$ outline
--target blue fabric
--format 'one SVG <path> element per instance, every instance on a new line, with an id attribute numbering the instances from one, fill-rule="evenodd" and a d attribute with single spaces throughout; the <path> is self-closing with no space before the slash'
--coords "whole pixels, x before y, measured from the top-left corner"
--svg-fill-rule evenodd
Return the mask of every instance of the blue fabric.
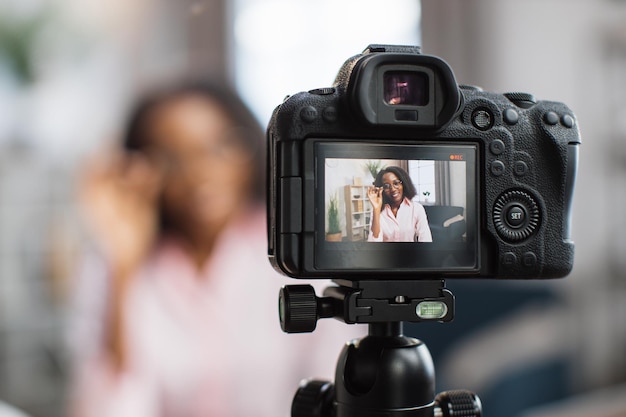
<path id="1" fill-rule="evenodd" d="M 436 371 L 440 368 L 447 352 L 460 341 L 470 339 L 473 333 L 493 322 L 502 320 L 529 304 L 558 303 L 559 299 L 547 285 L 529 285 L 525 282 L 474 280 L 448 280 L 445 285 L 455 296 L 455 317 L 452 323 L 433 323 L 405 324 L 405 334 L 420 339 L 426 343 L 434 360 Z M 484 417 L 513 417 L 531 407 L 562 399 L 571 393 L 568 384 L 569 365 L 566 358 L 546 358 L 545 361 L 530 364 L 520 363 L 518 368 L 508 373 L 504 373 L 486 386 L 482 392 L 477 392 L 483 403 Z M 442 386 L 437 379 L 437 391 L 468 387 L 458 387 Z"/>

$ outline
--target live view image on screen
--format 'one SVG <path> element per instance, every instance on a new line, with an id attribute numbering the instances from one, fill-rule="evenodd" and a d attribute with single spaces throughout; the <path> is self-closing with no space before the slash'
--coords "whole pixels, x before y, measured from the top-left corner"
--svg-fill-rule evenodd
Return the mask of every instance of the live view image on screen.
<path id="1" fill-rule="evenodd" d="M 391 145 L 342 143 L 319 144 L 317 151 L 317 180 L 316 203 L 318 210 L 316 222 L 316 266 L 321 269 L 363 269 L 367 270 L 404 269 L 411 271 L 434 270 L 474 270 L 478 261 L 477 178 L 476 169 L 477 147 L 471 144 L 447 144 Z"/>
<path id="2" fill-rule="evenodd" d="M 408 160 L 327 158 L 325 162 L 326 214 L 326 241 L 411 242 L 430 242 L 434 240 L 463 241 L 466 237 L 466 213 L 467 197 L 465 161 L 445 160 Z"/>

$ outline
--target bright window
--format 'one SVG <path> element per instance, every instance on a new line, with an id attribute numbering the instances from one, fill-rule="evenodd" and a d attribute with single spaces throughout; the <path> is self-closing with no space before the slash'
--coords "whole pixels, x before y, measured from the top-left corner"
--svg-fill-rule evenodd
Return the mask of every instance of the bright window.
<path id="1" fill-rule="evenodd" d="M 240 93 L 253 109 L 262 124 L 266 124 L 273 110 L 285 97 L 298 92 L 331 85 L 340 66 L 346 59 L 363 51 L 370 43 L 414 45 L 420 45 L 420 20 L 421 10 L 419 0 L 396 0 L 384 3 L 377 0 L 320 0 L 312 1 L 290 0 L 236 0 L 233 9 L 235 61 L 235 82 Z"/>

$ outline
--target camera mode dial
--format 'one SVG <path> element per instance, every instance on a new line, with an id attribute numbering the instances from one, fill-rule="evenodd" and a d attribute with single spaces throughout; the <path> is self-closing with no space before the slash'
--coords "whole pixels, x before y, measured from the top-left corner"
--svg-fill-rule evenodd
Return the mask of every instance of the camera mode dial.
<path id="1" fill-rule="evenodd" d="M 535 105 L 537 101 L 533 94 L 520 92 L 511 92 L 507 93 L 502 94 L 518 107 L 526 109 L 531 107 Z"/>
<path id="2" fill-rule="evenodd" d="M 506 192 L 498 197 L 494 206 L 493 219 L 498 234 L 504 239 L 511 242 L 519 242 L 528 238 L 534 233 L 538 226 L 540 221 L 540 214 L 538 206 L 534 198 L 526 192 L 518 190 L 511 190 Z"/>

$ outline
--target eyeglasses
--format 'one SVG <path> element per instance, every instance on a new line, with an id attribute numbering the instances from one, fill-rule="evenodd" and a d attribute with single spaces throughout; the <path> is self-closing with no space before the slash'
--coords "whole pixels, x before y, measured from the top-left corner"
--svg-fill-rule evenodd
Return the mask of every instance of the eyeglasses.
<path id="1" fill-rule="evenodd" d="M 192 167 L 220 163 L 230 164 L 234 166 L 241 166 L 250 163 L 254 156 L 253 151 L 248 148 L 242 141 L 234 138 L 227 138 L 218 140 L 202 149 L 195 149 L 192 151 L 178 154 L 155 147 L 147 150 L 148 157 L 167 174 L 174 175 L 180 174 L 188 171 Z"/>
<path id="2" fill-rule="evenodd" d="M 387 183 L 383 183 L 382 186 L 382 188 L 386 191 L 390 190 L 393 186 L 394 189 L 399 189 L 400 185 L 402 185 L 402 181 L 400 180 L 396 180 L 392 182 L 392 184 Z"/>

